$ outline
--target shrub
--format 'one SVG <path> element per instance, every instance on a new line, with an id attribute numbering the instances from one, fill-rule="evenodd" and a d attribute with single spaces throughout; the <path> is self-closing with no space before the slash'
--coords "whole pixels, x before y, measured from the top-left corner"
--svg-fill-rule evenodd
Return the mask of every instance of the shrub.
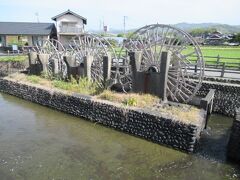
<path id="1" fill-rule="evenodd" d="M 124 104 L 128 106 L 137 106 L 138 104 L 137 98 L 136 100 L 134 97 L 131 97 L 126 99 L 123 101 L 123 105 Z"/>
<path id="2" fill-rule="evenodd" d="M 122 33 L 120 33 L 116 35 L 118 36 L 116 37 L 124 37 L 126 36 Z"/>

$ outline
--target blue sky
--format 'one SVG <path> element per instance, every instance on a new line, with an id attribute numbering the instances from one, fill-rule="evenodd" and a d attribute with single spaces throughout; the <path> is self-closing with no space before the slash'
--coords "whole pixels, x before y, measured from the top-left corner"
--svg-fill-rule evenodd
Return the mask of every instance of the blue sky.
<path id="1" fill-rule="evenodd" d="M 210 22 L 236 25 L 240 25 L 239 9 L 240 7 L 240 0 L 47 0 L 0 0 L 0 21 L 12 21 L 33 22 L 37 22 L 36 13 L 38 11 L 40 22 L 51 22 L 51 17 L 69 9 L 87 18 L 88 22 L 87 29 L 100 29 L 100 21 L 104 21 L 110 28 L 121 29 L 123 28 L 123 16 L 127 16 L 126 23 L 127 29 L 135 28 L 143 26 L 147 24 L 157 23 L 172 24 L 183 22 L 196 23 Z"/>

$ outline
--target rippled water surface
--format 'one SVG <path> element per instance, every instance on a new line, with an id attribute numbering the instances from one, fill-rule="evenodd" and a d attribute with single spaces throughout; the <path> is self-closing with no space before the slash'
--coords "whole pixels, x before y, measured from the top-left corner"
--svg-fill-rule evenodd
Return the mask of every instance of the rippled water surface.
<path id="1" fill-rule="evenodd" d="M 199 149 L 196 154 L 190 155 L 119 132 L 63 113 L 4 94 L 0 94 L 0 180 L 23 179 L 43 180 L 46 179 L 70 179 L 70 180 L 83 179 L 178 179 L 192 180 L 197 179 L 209 179 L 213 180 L 224 179 L 240 179 L 240 170 L 239 166 L 226 162 L 225 151 L 232 119 L 216 115 L 211 116 L 208 130 L 203 133 Z"/>

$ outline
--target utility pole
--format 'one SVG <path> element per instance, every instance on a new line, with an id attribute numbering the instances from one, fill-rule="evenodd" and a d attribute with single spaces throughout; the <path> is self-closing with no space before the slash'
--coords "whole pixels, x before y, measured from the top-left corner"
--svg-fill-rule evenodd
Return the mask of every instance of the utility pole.
<path id="1" fill-rule="evenodd" d="M 38 24 L 39 22 L 39 13 L 37 12 L 36 11 L 35 15 L 37 19 Z"/>
<path id="2" fill-rule="evenodd" d="M 101 33 L 102 29 L 102 22 L 103 21 L 99 20 L 99 30 Z"/>
<path id="3" fill-rule="evenodd" d="M 126 20 L 127 16 L 123 16 L 123 20 L 124 32 L 124 36 L 126 32 Z"/>

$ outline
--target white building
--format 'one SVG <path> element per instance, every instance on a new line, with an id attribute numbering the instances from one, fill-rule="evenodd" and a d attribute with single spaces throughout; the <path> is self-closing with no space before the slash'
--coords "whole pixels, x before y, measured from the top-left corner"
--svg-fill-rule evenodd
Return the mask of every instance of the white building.
<path id="1" fill-rule="evenodd" d="M 56 26 L 57 30 L 58 40 L 64 45 L 68 44 L 67 42 L 73 37 L 77 35 L 78 34 L 82 34 L 80 33 L 84 32 L 84 25 L 88 24 L 87 23 L 87 19 L 69 10 L 66 11 L 52 18 L 52 20 L 56 21 Z"/>

